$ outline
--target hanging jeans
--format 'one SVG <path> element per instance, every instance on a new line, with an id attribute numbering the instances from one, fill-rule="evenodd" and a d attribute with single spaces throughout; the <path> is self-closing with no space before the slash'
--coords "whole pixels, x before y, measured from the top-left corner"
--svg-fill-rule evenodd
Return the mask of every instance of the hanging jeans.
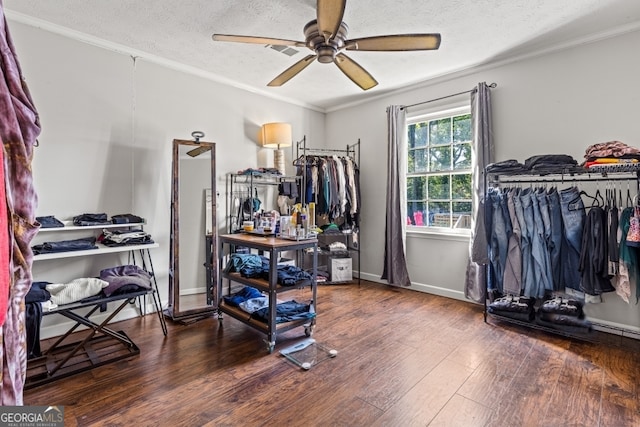
<path id="1" fill-rule="evenodd" d="M 507 206 L 511 225 L 512 233 L 509 235 L 507 253 L 507 257 L 505 266 L 503 286 L 505 295 L 506 294 L 519 296 L 522 290 L 522 264 L 521 241 L 521 232 L 519 223 L 516 214 L 514 201 L 515 189 L 511 189 L 505 195 L 505 202 Z"/>
<path id="2" fill-rule="evenodd" d="M 547 198 L 545 189 L 539 188 L 531 195 L 534 208 L 534 219 L 537 236 L 538 247 L 535 252 L 537 264 L 541 270 L 537 273 L 540 278 L 540 282 L 539 297 L 544 297 L 545 292 L 549 294 L 553 291 L 553 287 L 549 247 L 548 243 L 550 239 L 550 218 Z"/>
<path id="3" fill-rule="evenodd" d="M 493 273 L 490 290 L 496 290 L 501 293 L 503 292 L 503 286 L 504 270 L 507 254 L 508 239 L 505 219 L 502 207 L 503 199 L 503 195 L 498 188 L 490 188 L 488 191 L 488 199 L 490 200 L 492 211 L 491 218 L 490 255 L 490 260 Z"/>
<path id="4" fill-rule="evenodd" d="M 581 291 L 580 285 L 581 275 L 579 269 L 583 228 L 586 215 L 584 205 L 577 187 L 571 187 L 560 191 L 560 202 L 564 231 L 562 249 L 560 258 L 562 265 L 562 278 L 565 288 L 569 288 L 577 291 Z"/>
<path id="5" fill-rule="evenodd" d="M 542 234 L 542 223 L 540 216 L 536 194 L 532 189 L 528 189 L 522 192 L 521 197 L 524 212 L 524 216 L 527 227 L 527 231 L 531 247 L 529 268 L 531 272 L 532 280 L 525 289 L 525 296 L 536 298 L 543 298 L 545 283 L 544 272 L 545 268 L 544 263 L 544 248 Z"/>
<path id="6" fill-rule="evenodd" d="M 548 244 L 550 259 L 551 274 L 553 286 L 553 290 L 558 291 L 563 289 L 562 280 L 561 255 L 561 251 L 563 232 L 562 216 L 560 202 L 560 195 L 555 187 L 547 191 L 547 198 L 549 206 L 550 234 Z"/>
<path id="7" fill-rule="evenodd" d="M 535 289 L 536 285 L 534 281 L 531 257 L 532 249 L 533 220 L 531 208 L 531 200 L 529 196 L 531 189 L 521 189 L 514 197 L 514 204 L 518 221 L 520 226 L 521 232 L 522 264 L 522 281 L 523 295 L 529 297 L 534 297 Z"/>

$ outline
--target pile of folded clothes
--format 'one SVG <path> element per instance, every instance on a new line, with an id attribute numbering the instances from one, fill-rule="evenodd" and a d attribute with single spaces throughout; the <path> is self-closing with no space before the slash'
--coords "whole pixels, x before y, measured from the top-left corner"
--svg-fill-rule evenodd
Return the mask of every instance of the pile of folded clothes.
<path id="1" fill-rule="evenodd" d="M 585 151 L 583 166 L 588 170 L 605 171 L 618 171 L 635 170 L 634 168 L 640 167 L 640 149 L 628 145 L 619 141 L 610 141 L 589 146 Z"/>
<path id="2" fill-rule="evenodd" d="M 513 158 L 508 160 L 492 163 L 486 166 L 486 171 L 494 173 L 510 173 L 525 172 L 526 170 L 523 164 Z"/>
<path id="3" fill-rule="evenodd" d="M 579 166 L 577 161 L 572 156 L 565 154 L 544 154 L 540 155 L 535 155 L 528 158 L 522 163 L 512 159 L 494 163 L 487 165 L 486 171 L 492 173 L 501 173 L 505 174 L 522 173 L 534 173 L 542 175 L 562 172 L 567 173 L 583 171 L 585 170 Z"/>
<path id="4" fill-rule="evenodd" d="M 501 297 L 496 299 L 487 306 L 487 311 L 490 313 L 518 320 L 529 322 L 534 320 L 535 316 L 535 312 L 534 308 L 535 302 L 535 298 L 520 296 L 513 296 L 512 295 Z"/>
<path id="5" fill-rule="evenodd" d="M 267 257 L 255 254 L 239 254 L 235 253 L 231 255 L 230 260 L 224 270 L 226 272 L 239 272 L 243 277 L 254 278 L 260 278 L 266 280 L 270 280 L 270 261 Z M 296 266 L 285 264 L 278 264 L 276 269 L 277 283 L 282 286 L 296 286 L 300 287 L 310 285 L 312 277 L 311 274 Z"/>
<path id="6" fill-rule="evenodd" d="M 86 237 L 77 239 L 58 241 L 48 241 L 31 247 L 34 255 L 54 253 L 62 252 L 98 249 L 98 246 L 95 245 L 96 241 L 96 237 Z"/>
<path id="7" fill-rule="evenodd" d="M 526 159 L 524 165 L 526 169 L 542 174 L 549 173 L 556 173 L 559 169 L 564 170 L 571 171 L 578 167 L 578 163 L 572 156 L 564 154 L 545 154 L 539 155 L 532 156 Z"/>
<path id="8" fill-rule="evenodd" d="M 555 297 L 555 298 L 544 301 L 537 311 L 536 323 L 544 326 L 567 331 L 586 333 L 591 331 L 592 327 L 591 322 L 585 319 L 582 307 L 582 303 L 576 300 L 561 298 L 563 297 Z"/>
<path id="9" fill-rule="evenodd" d="M 105 229 L 98 238 L 98 241 L 106 246 L 112 247 L 121 246 L 132 245 L 153 244 L 154 242 L 150 235 L 141 229 L 120 230 L 110 231 Z"/>

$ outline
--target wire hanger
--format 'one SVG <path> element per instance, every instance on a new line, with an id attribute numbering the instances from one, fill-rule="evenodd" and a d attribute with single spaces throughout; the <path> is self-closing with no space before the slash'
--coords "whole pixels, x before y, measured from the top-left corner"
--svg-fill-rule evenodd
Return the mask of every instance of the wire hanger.
<path id="1" fill-rule="evenodd" d="M 601 207 L 600 201 L 603 200 L 598 188 L 595 196 L 589 195 L 586 191 L 582 190 L 577 194 L 575 198 L 568 202 L 568 210 L 571 211 L 583 210 L 586 209 L 584 205 L 580 206 L 577 205 L 579 201 L 582 201 L 582 195 L 592 200 L 591 207 Z"/>
<path id="2" fill-rule="evenodd" d="M 591 207 L 603 207 L 606 205 L 606 201 L 603 197 L 599 188 L 597 188 Z"/>

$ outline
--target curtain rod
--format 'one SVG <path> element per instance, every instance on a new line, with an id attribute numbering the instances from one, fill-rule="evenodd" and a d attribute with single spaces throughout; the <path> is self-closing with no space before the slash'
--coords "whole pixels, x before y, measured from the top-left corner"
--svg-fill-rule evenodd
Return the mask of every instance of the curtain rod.
<path id="1" fill-rule="evenodd" d="M 437 98 L 417 103 L 401 107 L 402 110 L 405 109 L 416 106 L 433 102 L 444 99 L 468 93 L 470 93 L 476 90 L 476 88 L 469 90 Z M 488 85 L 488 87 L 493 88 L 497 87 L 497 83 L 492 83 Z"/>

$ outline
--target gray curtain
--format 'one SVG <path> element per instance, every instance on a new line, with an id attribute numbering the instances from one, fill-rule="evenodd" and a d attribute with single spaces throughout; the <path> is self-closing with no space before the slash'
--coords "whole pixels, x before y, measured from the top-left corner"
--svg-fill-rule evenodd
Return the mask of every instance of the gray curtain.
<path id="1" fill-rule="evenodd" d="M 406 161 L 404 157 L 406 142 L 406 111 L 400 106 L 388 106 L 387 111 L 388 139 L 386 209 L 385 246 L 384 259 L 384 269 L 381 279 L 387 280 L 390 285 L 399 286 L 410 286 L 411 282 L 407 270 L 405 254 L 405 213 L 406 209 L 405 178 Z"/>
<path id="2" fill-rule="evenodd" d="M 471 93 L 471 106 L 473 141 L 472 146 L 472 167 L 473 207 L 471 228 L 472 232 L 469 247 L 469 257 L 466 274 L 465 297 L 477 302 L 483 302 L 486 294 L 486 266 L 488 262 L 488 249 L 484 218 L 484 190 L 485 180 L 484 171 L 487 164 L 493 163 L 493 143 L 491 123 L 491 106 L 490 87 L 483 81 Z"/>

